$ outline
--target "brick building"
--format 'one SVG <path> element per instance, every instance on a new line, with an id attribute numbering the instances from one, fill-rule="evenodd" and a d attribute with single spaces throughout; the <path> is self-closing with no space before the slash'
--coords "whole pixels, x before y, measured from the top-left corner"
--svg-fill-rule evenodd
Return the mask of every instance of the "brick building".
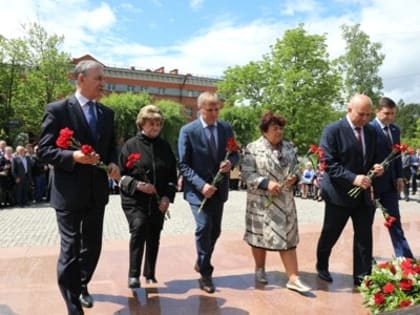
<path id="1" fill-rule="evenodd" d="M 199 94 L 204 91 L 216 91 L 215 83 L 219 81 L 219 79 L 190 75 L 192 74 L 179 74 L 177 68 L 166 73 L 163 67 L 153 70 L 139 70 L 134 67 L 126 68 L 122 68 L 104 65 L 105 69 L 105 77 L 108 93 L 117 92 L 115 93 L 131 92 L 136 93 L 145 92 L 151 95 L 153 100 L 168 99 L 183 104 L 187 117 L 191 120 L 197 117 L 197 110 L 196 101 Z M 94 60 L 103 64 L 88 54 L 72 60 L 73 64 L 77 64 L 80 60 Z"/>

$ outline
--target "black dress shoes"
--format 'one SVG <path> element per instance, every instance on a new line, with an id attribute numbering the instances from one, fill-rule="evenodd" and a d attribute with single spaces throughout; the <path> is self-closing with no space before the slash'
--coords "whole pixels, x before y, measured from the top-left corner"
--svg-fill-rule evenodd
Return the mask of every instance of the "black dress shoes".
<path id="1" fill-rule="evenodd" d="M 158 282 L 156 278 L 154 277 L 150 277 L 152 278 L 146 278 L 146 283 L 151 284 L 156 283 Z"/>
<path id="2" fill-rule="evenodd" d="M 128 287 L 132 289 L 136 288 L 140 288 L 140 282 L 138 277 L 129 277 L 128 282 Z"/>
<path id="3" fill-rule="evenodd" d="M 93 299 L 91 295 L 89 293 L 87 289 L 87 287 L 82 287 L 81 290 L 81 295 L 79 296 L 79 300 L 82 306 L 86 308 L 90 308 L 93 307 Z"/>
<path id="4" fill-rule="evenodd" d="M 213 283 L 212 280 L 211 276 L 203 276 L 199 279 L 199 283 L 200 289 L 208 293 L 213 293 L 215 292 L 215 288 Z"/>
<path id="5" fill-rule="evenodd" d="M 333 279 L 330 274 L 328 270 L 318 269 L 317 267 L 317 271 L 318 277 L 325 281 L 329 282 L 333 282 Z"/>

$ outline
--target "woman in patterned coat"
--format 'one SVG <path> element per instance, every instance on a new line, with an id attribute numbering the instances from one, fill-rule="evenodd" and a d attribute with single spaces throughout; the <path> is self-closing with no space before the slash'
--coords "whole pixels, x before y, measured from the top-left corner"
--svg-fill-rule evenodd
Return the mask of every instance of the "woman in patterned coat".
<path id="1" fill-rule="evenodd" d="M 246 229 L 244 239 L 251 247 L 255 263 L 255 280 L 266 285 L 267 281 L 265 270 L 266 251 L 278 251 L 289 279 L 286 288 L 300 292 L 310 292 L 310 287 L 303 283 L 298 276 L 298 269 L 296 247 L 299 241 L 296 209 L 293 194 L 293 188 L 299 178 L 296 153 L 291 143 L 283 140 L 284 128 L 286 124 L 286 118 L 268 111 L 262 114 L 259 126 L 262 136 L 255 141 L 247 145 L 242 162 L 241 174 L 247 185 Z"/>

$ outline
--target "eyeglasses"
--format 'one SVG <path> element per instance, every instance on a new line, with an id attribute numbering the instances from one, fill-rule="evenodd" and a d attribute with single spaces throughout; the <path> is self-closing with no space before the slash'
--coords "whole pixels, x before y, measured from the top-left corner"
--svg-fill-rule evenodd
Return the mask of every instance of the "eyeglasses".
<path id="1" fill-rule="evenodd" d="M 209 112 L 219 112 L 219 108 L 203 108 L 204 111 Z"/>

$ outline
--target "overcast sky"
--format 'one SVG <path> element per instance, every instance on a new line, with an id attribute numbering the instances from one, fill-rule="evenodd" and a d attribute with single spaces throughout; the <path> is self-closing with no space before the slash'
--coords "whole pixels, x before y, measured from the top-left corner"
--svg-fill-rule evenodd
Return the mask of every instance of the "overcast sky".
<path id="1" fill-rule="evenodd" d="M 387 55 L 380 70 L 384 85 L 384 93 L 396 101 L 403 99 L 406 103 L 413 102 L 420 103 L 420 20 L 418 16 L 420 11 L 420 0 L 332 0 L 328 1 L 306 0 L 168 0 L 134 0 L 130 1 L 104 0 L 15 0 L 11 1 L 1 0 L 7 2 L 0 11 L 0 34 L 9 38 L 22 36 L 22 23 L 38 22 L 51 34 L 64 35 L 65 39 L 63 49 L 74 57 L 90 54 L 106 65 L 116 65 L 124 67 L 135 66 L 140 69 L 154 69 L 164 66 L 166 71 L 178 68 L 180 73 L 220 77 L 228 66 L 243 65 L 252 60 L 261 60 L 262 55 L 270 51 L 270 45 L 283 36 L 285 30 L 297 27 L 302 22 L 310 34 L 326 34 L 329 53 L 333 59 L 344 52 L 344 43 L 339 26 L 360 23 L 362 29 L 372 40 L 383 44 L 381 52 Z"/>

